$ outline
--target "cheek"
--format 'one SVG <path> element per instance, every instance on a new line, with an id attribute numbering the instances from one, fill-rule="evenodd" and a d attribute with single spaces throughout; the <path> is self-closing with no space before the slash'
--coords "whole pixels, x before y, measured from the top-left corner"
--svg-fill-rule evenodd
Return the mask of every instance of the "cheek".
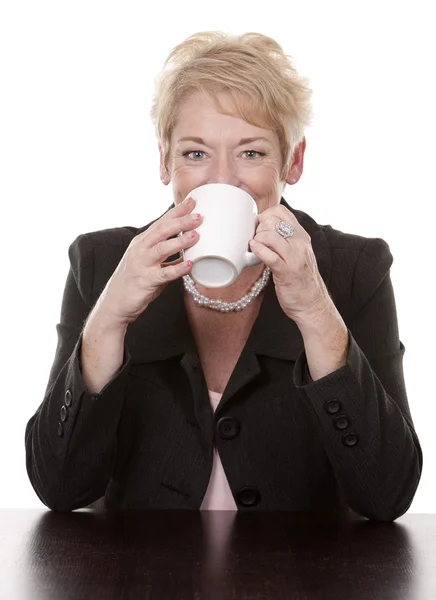
<path id="1" fill-rule="evenodd" d="M 249 186 L 254 194 L 259 211 L 263 211 L 270 206 L 277 204 L 280 200 L 281 193 L 280 195 L 279 175 L 273 167 L 268 169 L 262 169 L 262 173 L 259 172 L 250 177 Z"/>
<path id="2" fill-rule="evenodd" d="M 253 186 L 260 190 L 265 194 L 271 193 L 274 189 L 278 189 L 279 178 L 279 174 L 276 168 L 265 166 L 264 168 L 254 171 L 250 174 L 250 178 Z"/>
<path id="3" fill-rule="evenodd" d="M 204 183 L 204 178 L 200 172 L 200 170 L 196 170 L 180 167 L 175 167 L 172 172 L 172 185 L 175 199 L 181 198 L 183 200 L 190 191 Z"/>

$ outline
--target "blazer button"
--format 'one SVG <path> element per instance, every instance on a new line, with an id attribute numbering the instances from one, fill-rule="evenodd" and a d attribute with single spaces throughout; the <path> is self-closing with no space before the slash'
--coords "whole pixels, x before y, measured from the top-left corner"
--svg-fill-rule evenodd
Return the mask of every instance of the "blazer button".
<path id="1" fill-rule="evenodd" d="M 237 496 L 238 501 L 242 506 L 249 507 L 253 506 L 259 502 L 261 497 L 259 492 L 257 489 L 250 487 L 243 487 L 239 492 Z"/>
<path id="2" fill-rule="evenodd" d="M 72 402 L 72 397 L 70 389 L 65 392 L 65 405 L 69 408 Z"/>
<path id="3" fill-rule="evenodd" d="M 58 436 L 62 438 L 63 437 L 64 429 L 62 422 L 60 422 L 59 421 L 57 430 Z"/>
<path id="4" fill-rule="evenodd" d="M 342 406 L 340 402 L 336 399 L 331 399 L 325 403 L 325 409 L 327 413 L 331 414 L 335 414 L 339 412 Z"/>
<path id="5" fill-rule="evenodd" d="M 64 406 L 61 407 L 60 415 L 61 421 L 64 422 L 67 420 L 68 416 L 68 409 Z"/>
<path id="6" fill-rule="evenodd" d="M 349 426 L 349 422 L 348 418 L 344 415 L 339 415 L 341 416 L 336 417 L 334 422 L 336 429 L 340 430 L 344 430 L 345 429 Z"/>
<path id="7" fill-rule="evenodd" d="M 239 434 L 240 430 L 240 424 L 238 420 L 232 417 L 223 417 L 218 420 L 217 425 L 217 430 L 220 437 L 227 440 L 235 438 Z"/>
<path id="8" fill-rule="evenodd" d="M 344 435 L 342 439 L 343 442 L 345 446 L 351 447 L 357 445 L 359 440 L 357 434 L 353 433 L 349 433 L 345 435 Z"/>

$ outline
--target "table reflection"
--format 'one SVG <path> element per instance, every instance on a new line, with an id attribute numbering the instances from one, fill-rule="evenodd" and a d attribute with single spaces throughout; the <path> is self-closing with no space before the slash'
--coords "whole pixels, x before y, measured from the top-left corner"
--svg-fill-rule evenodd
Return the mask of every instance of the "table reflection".
<path id="1" fill-rule="evenodd" d="M 70 514 L 44 513 L 32 531 L 27 545 L 24 576 L 28 597 L 58 600 L 65 598 L 196 598 L 254 598 L 319 599 L 326 600 L 344 598 L 351 599 L 416 600 L 414 574 L 414 550 L 406 528 L 400 524 L 382 524 L 359 519 L 288 513 L 244 513 L 206 511 L 196 512 L 176 511 L 140 512 L 78 511 Z"/>

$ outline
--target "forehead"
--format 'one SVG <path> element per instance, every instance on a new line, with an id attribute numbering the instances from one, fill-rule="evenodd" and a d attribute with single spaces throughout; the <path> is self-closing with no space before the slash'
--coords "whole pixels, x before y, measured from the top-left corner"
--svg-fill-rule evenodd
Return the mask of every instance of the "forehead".
<path id="1" fill-rule="evenodd" d="M 247 123 L 239 114 L 232 97 L 225 93 L 219 93 L 214 96 L 218 100 L 219 106 L 208 95 L 200 92 L 194 92 L 181 103 L 177 113 L 173 132 L 173 136 L 177 139 L 187 134 L 194 135 L 194 128 L 198 136 L 209 134 L 226 132 L 237 136 L 244 132 L 244 136 L 249 137 L 262 136 L 274 142 L 276 136 L 275 132 L 266 126 L 261 119 L 255 118 L 256 124 Z M 226 114 L 220 111 L 220 105 Z"/>

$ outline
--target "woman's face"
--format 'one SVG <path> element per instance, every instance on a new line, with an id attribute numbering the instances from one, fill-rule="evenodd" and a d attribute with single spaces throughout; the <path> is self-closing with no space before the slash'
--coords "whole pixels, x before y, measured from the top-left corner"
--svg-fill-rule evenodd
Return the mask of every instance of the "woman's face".
<path id="1" fill-rule="evenodd" d="M 183 201 L 189 192 L 201 185 L 212 183 L 224 183 L 239 187 L 249 193 L 257 203 L 259 213 L 270 207 L 279 203 L 286 183 L 294 184 L 302 174 L 305 139 L 298 147 L 292 160 L 285 180 L 281 180 L 282 161 L 278 136 L 274 131 L 249 124 L 237 116 L 229 116 L 218 113 L 212 101 L 203 93 L 195 93 L 182 103 L 178 112 L 177 119 L 172 135 L 167 171 L 163 165 L 161 151 L 161 180 L 166 184 L 172 182 L 174 199 L 176 205 Z M 219 97 L 220 103 L 226 110 L 232 107 L 232 98 L 223 92 Z"/>

